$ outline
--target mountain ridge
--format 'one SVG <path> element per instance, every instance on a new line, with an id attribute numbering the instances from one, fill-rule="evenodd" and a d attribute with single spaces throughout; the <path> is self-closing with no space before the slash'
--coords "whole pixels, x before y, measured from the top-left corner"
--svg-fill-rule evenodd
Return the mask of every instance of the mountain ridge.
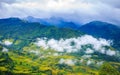
<path id="1" fill-rule="evenodd" d="M 91 22 L 86 24 L 80 27 L 79 30 L 86 33 L 95 37 L 103 38 L 113 40 L 114 46 L 115 47 L 120 50 L 119 45 L 120 47 L 120 39 L 119 41 L 120 35 L 119 36 L 120 32 L 120 27 L 116 25 L 105 22 L 97 21 L 93 21 Z"/>
<path id="2" fill-rule="evenodd" d="M 70 75 L 72 72 L 72 75 L 82 74 L 83 75 L 97 75 L 102 73 L 110 75 L 110 74 L 117 75 L 119 74 L 119 68 L 120 64 L 119 51 L 112 47 L 110 41 L 105 39 L 100 38 L 96 38 L 92 36 L 82 32 L 80 30 L 76 30 L 71 28 L 60 28 L 62 27 L 44 25 L 36 22 L 30 22 L 16 18 L 10 18 L 6 19 L 0 20 L 0 74 L 4 75 L 8 74 L 17 75 L 65 75 L 63 74 Z M 111 74 L 111 71 L 115 71 L 113 72 Z"/>
<path id="3" fill-rule="evenodd" d="M 37 22 L 41 24 L 50 26 L 54 26 L 62 28 L 69 28 L 77 30 L 80 26 L 77 24 L 71 21 L 67 21 L 59 17 L 55 17 L 45 18 L 36 18 L 31 16 L 27 16 L 29 17 L 23 18 L 29 22 Z"/>

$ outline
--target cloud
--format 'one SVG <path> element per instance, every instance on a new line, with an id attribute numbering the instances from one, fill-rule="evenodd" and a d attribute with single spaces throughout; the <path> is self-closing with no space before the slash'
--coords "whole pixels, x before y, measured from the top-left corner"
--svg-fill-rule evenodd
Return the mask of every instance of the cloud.
<path id="1" fill-rule="evenodd" d="M 112 56 L 116 54 L 116 52 L 114 51 L 108 50 L 107 49 L 106 54 Z"/>
<path id="2" fill-rule="evenodd" d="M 95 53 L 94 52 L 92 49 L 88 48 L 87 49 L 85 52 L 87 54 Z"/>
<path id="3" fill-rule="evenodd" d="M 43 18 L 48 18 L 52 16 L 59 17 L 61 17 L 66 20 L 75 22 L 79 24 L 83 24 L 90 21 L 97 20 L 109 22 L 116 24 L 119 24 L 120 22 L 120 5 L 119 6 L 120 1 L 118 0 L 33 0 L 35 1 L 31 0 L 3 0 L 1 1 L 2 5 L 1 4 L 2 8 L 0 8 L 0 13 L 5 13 L 5 15 L 3 14 L 0 15 L 2 19 L 2 17 L 8 17 L 12 16 L 19 17 L 33 16 Z M 113 14 L 114 12 L 114 16 Z"/>
<path id="4" fill-rule="evenodd" d="M 44 38 L 46 39 L 42 38 L 37 38 L 36 42 L 34 44 L 38 46 L 39 47 L 43 47 L 45 49 L 49 49 L 49 48 L 54 50 L 58 52 L 65 52 L 69 53 L 74 52 L 82 51 L 87 55 L 82 56 L 85 58 L 87 58 L 92 57 L 88 54 L 91 54 L 95 52 L 97 52 L 108 55 L 112 56 L 115 55 L 116 51 L 113 51 L 109 49 L 105 49 L 105 46 L 109 46 L 111 45 L 111 41 L 109 40 L 107 40 L 100 38 L 97 39 L 89 35 L 83 35 L 85 36 L 75 38 L 71 38 L 63 40 L 62 37 L 60 40 L 50 39 Z M 83 47 L 84 45 L 85 49 Z"/>
<path id="5" fill-rule="evenodd" d="M 8 52 L 8 49 L 4 47 L 3 48 L 2 52 Z"/>
<path id="6" fill-rule="evenodd" d="M 63 59 L 62 57 L 59 61 L 59 64 L 66 64 L 71 66 L 75 65 L 76 61 L 74 61 L 71 59 Z"/>
<path id="7" fill-rule="evenodd" d="M 13 44 L 14 43 L 8 40 L 6 40 L 2 43 L 5 43 L 3 44 L 8 46 Z"/>
<path id="8" fill-rule="evenodd" d="M 115 7 L 120 8 L 120 3 L 119 5 L 120 1 L 118 0 L 102 0 L 100 1 L 110 5 Z"/>
<path id="9" fill-rule="evenodd" d="M 97 61 L 96 65 L 97 64 L 99 66 L 100 66 L 105 62 L 103 61 Z"/>
<path id="10" fill-rule="evenodd" d="M 63 64 L 65 60 L 61 58 L 59 62 L 59 64 Z"/>
<path id="11" fill-rule="evenodd" d="M 94 62 L 90 60 L 89 60 L 85 63 L 88 65 L 92 64 Z"/>
<path id="12" fill-rule="evenodd" d="M 8 3 L 12 3 L 16 1 L 17 0 L 1 0 L 0 2 Z"/>
<path id="13" fill-rule="evenodd" d="M 41 53 L 39 51 L 35 50 L 31 50 L 30 53 L 35 53 L 33 54 L 39 55 Z"/>
<path id="14" fill-rule="evenodd" d="M 104 49 L 103 49 L 99 51 L 100 53 L 105 54 L 106 50 Z"/>
<path id="15" fill-rule="evenodd" d="M 101 66 L 104 62 L 105 61 L 99 61 L 91 60 L 87 60 L 86 63 L 88 65 L 94 64 L 95 65 Z"/>
<path id="16" fill-rule="evenodd" d="M 42 39 L 38 38 L 36 39 L 38 40 L 35 44 L 35 45 L 45 47 L 43 48 L 48 48 L 46 44 L 46 41 Z"/>
<path id="17" fill-rule="evenodd" d="M 0 10 L 1 10 L 5 9 L 4 8 L 5 4 L 11 4 L 16 2 L 16 0 L 0 0 Z M 2 8 L 3 8 L 3 9 L 2 9 Z"/>
<path id="18" fill-rule="evenodd" d="M 58 53 L 54 53 L 53 56 L 59 56 L 59 54 Z"/>
<path id="19" fill-rule="evenodd" d="M 17 1 L 15 0 L 0 0 L 0 4 L 3 3 L 9 3 L 7 4 L 15 3 Z"/>
<path id="20" fill-rule="evenodd" d="M 91 58 L 93 56 L 91 55 L 83 55 L 82 58 L 87 59 L 87 58 Z"/>

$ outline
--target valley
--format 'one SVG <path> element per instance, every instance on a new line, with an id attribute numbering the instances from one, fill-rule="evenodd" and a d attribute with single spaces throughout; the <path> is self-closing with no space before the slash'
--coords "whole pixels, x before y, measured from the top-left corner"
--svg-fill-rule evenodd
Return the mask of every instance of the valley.
<path id="1" fill-rule="evenodd" d="M 119 28 L 115 28 L 115 30 L 117 29 L 118 31 L 112 34 L 108 34 L 110 36 L 105 36 L 107 35 L 107 29 L 105 34 L 98 30 L 98 28 L 95 32 L 94 30 L 92 31 L 97 33 L 95 34 L 96 33 L 91 34 L 90 31 L 86 32 L 85 29 L 90 30 L 85 27 L 83 30 L 82 27 L 78 30 L 65 27 L 61 28 L 62 27 L 44 25 L 37 22 L 29 22 L 25 20 L 22 20 L 18 18 L 8 18 L 6 19 L 0 19 L 0 74 L 3 75 L 9 75 L 7 74 L 14 75 L 119 75 L 120 73 L 120 51 L 119 44 L 114 41 L 115 38 L 119 38 L 119 32 Z M 114 37 L 113 39 L 111 35 L 115 36 Z M 119 39 L 115 39 L 118 41 L 119 43 Z M 101 32 L 103 34 L 98 34 Z M 90 24 L 93 25 L 94 27 L 94 24 Z"/>

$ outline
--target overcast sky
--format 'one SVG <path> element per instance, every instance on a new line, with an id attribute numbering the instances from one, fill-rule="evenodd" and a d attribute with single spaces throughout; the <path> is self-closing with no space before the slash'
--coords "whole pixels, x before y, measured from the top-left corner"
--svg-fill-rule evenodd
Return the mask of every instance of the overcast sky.
<path id="1" fill-rule="evenodd" d="M 72 21 L 77 23 L 82 24 L 95 20 L 103 21 L 108 22 L 119 25 L 120 23 L 120 0 L 0 0 L 0 18 L 15 17 L 21 17 L 32 16 L 42 18 L 48 18 L 53 16 L 56 17 L 61 17 L 65 19 L 65 20 Z"/>

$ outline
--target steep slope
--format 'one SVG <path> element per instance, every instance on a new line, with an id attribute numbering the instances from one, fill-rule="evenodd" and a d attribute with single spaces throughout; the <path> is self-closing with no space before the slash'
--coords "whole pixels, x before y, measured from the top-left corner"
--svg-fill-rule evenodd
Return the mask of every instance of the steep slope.
<path id="1" fill-rule="evenodd" d="M 119 27 L 115 25 L 104 22 L 96 21 L 92 21 L 94 22 L 91 22 L 82 26 L 81 26 L 79 30 L 80 30 L 88 34 L 92 35 L 96 37 L 101 37 L 102 38 L 109 39 L 113 40 L 114 44 L 114 47 L 118 48 L 120 51 L 120 46 L 119 48 L 120 44 L 120 38 L 119 40 L 120 36 L 120 27 Z"/>

